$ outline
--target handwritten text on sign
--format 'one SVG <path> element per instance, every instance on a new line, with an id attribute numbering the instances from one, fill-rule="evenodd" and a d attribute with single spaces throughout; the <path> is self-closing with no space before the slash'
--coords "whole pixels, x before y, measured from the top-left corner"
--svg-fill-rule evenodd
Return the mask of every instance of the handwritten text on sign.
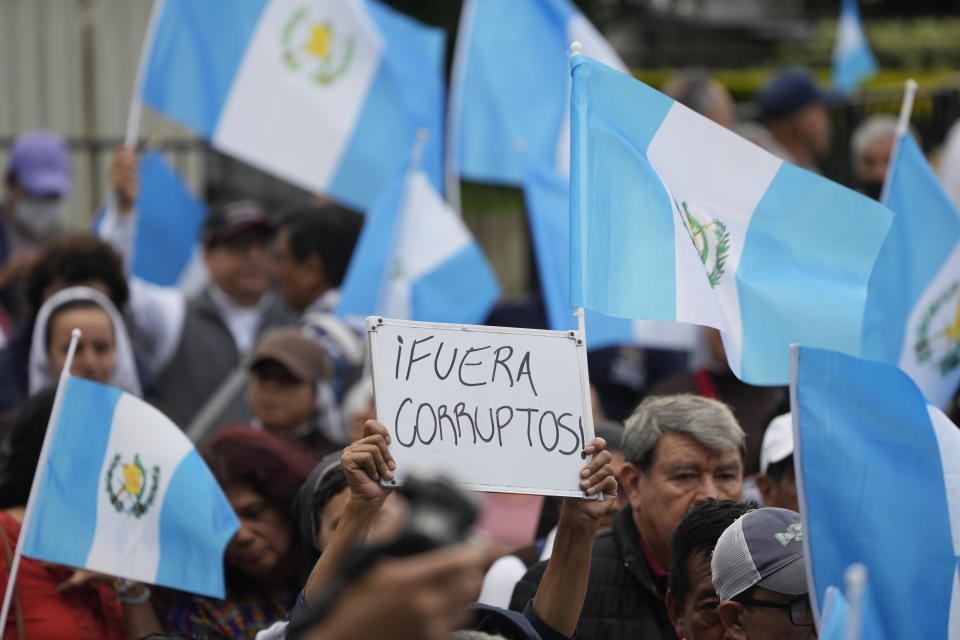
<path id="1" fill-rule="evenodd" d="M 500 491 L 557 495 L 583 495 L 578 486 L 583 447 L 594 435 L 589 412 L 584 348 L 574 333 L 421 323 L 371 318 L 369 323 L 378 419 L 386 425 L 392 437 L 391 452 L 397 462 L 399 479 L 418 470 L 449 474 L 470 488 Z"/>

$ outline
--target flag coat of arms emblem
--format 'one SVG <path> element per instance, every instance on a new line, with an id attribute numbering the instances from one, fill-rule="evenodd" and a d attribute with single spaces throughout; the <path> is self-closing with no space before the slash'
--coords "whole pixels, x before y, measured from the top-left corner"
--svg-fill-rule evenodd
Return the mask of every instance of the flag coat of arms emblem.
<path id="1" fill-rule="evenodd" d="M 220 488 L 187 436 L 157 409 L 118 389 L 67 375 L 50 447 L 47 463 L 35 500 L 23 553 L 29 557 L 215 597 L 224 597 L 223 551 L 240 524 Z"/>
<path id="2" fill-rule="evenodd" d="M 142 96 L 144 103 L 206 137 L 218 149 L 313 192 L 323 193 L 354 208 L 366 209 L 408 159 L 420 129 L 430 132 L 430 142 L 424 152 L 423 168 L 436 186 L 442 185 L 443 69 L 444 35 L 440 30 L 426 27 L 374 0 L 237 0 L 226 11 L 221 4 L 188 0 L 163 0 L 146 66 Z"/>

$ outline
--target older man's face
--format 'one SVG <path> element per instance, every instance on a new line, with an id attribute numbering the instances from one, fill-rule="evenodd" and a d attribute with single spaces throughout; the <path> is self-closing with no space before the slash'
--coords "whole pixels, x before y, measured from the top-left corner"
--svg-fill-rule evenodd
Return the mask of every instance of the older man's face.
<path id="1" fill-rule="evenodd" d="M 655 449 L 651 467 L 645 473 L 628 463 L 621 471 L 621 480 L 630 500 L 635 521 L 643 540 L 661 566 L 668 567 L 670 559 L 668 541 L 683 518 L 693 506 L 710 498 L 738 500 L 741 492 L 743 467 L 740 452 L 734 449 L 717 456 L 692 437 L 684 434 L 669 433 L 662 436 Z"/>

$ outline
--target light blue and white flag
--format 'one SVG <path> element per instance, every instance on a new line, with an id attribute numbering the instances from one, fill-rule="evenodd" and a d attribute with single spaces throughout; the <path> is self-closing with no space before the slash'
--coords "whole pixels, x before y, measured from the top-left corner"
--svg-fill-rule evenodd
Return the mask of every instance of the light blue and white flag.
<path id="1" fill-rule="evenodd" d="M 570 262 L 569 179 L 551 170 L 532 169 L 527 172 L 524 189 L 528 217 L 543 300 L 545 305 L 550 330 L 569 330 L 578 328 L 570 300 L 569 268 Z M 592 350 L 623 344 L 639 344 L 644 346 L 685 351 L 692 351 L 698 344 L 698 329 L 690 324 L 616 318 L 586 309 L 585 325 L 588 336 L 588 348 Z"/>
<path id="2" fill-rule="evenodd" d="M 322 193 L 356 208 L 365 209 L 408 160 L 419 129 L 426 129 L 430 136 L 422 166 L 435 185 L 441 185 L 442 155 L 444 35 L 440 30 L 426 27 L 374 0 L 236 0 L 226 9 L 221 3 L 190 0 L 164 0 L 155 29 L 153 45 L 148 58 L 142 97 L 146 104 L 209 139 L 216 148 L 311 191 Z"/>
<path id="3" fill-rule="evenodd" d="M 572 303 L 612 316 L 695 323 L 720 329 L 732 371 L 744 382 L 763 385 L 786 384 L 789 379 L 789 344 L 796 343 L 860 354 L 868 280 L 894 215 L 879 203 L 784 161 L 642 83 L 584 56 L 573 56 L 571 192 Z"/>
<path id="4" fill-rule="evenodd" d="M 853 93 L 863 81 L 874 75 L 878 69 L 878 64 L 868 45 L 865 35 L 859 10 L 857 0 L 843 0 L 837 26 L 837 37 L 832 57 L 833 75 L 833 84 L 839 90 L 845 93 Z"/>
<path id="5" fill-rule="evenodd" d="M 960 384 L 960 214 L 951 202 L 912 136 L 903 133 L 898 139 L 890 166 L 882 200 L 896 215 L 871 281 L 871 294 L 868 300 L 865 357 L 897 364 L 915 380 L 933 405 L 945 407 Z"/>
<path id="6" fill-rule="evenodd" d="M 813 603 L 822 605 L 826 586 L 841 584 L 845 569 L 855 561 L 864 564 L 869 574 L 869 597 L 861 600 L 862 637 L 872 639 L 927 638 L 934 639 L 960 638 L 960 432 L 938 408 L 931 406 L 908 376 L 892 365 L 860 359 L 830 351 L 796 347 L 791 393 L 797 477 Z"/>
<path id="7" fill-rule="evenodd" d="M 35 496 L 23 554 L 41 560 L 219 598 L 224 598 L 223 552 L 239 525 L 231 506 L 195 448 L 179 428 L 155 408 L 122 390 L 67 375 L 57 418 L 51 420 L 52 435 L 45 472 Z"/>
<path id="8" fill-rule="evenodd" d="M 522 186 L 527 165 L 553 168 L 566 175 L 569 169 L 569 100 L 570 84 L 568 52 L 573 41 L 581 42 L 584 52 L 609 65 L 626 71 L 625 65 L 602 36 L 569 0 L 466 0 L 463 5 L 451 83 L 451 148 L 447 161 L 455 164 L 455 172 L 470 180 Z"/>
<path id="9" fill-rule="evenodd" d="M 368 213 L 341 288 L 341 298 L 337 313 L 342 316 L 366 316 L 376 314 L 394 318 L 422 321 L 477 324 L 483 321 L 500 295 L 497 280 L 481 249 L 460 217 L 440 196 L 423 173 L 417 170 L 408 173 L 394 181 Z"/>

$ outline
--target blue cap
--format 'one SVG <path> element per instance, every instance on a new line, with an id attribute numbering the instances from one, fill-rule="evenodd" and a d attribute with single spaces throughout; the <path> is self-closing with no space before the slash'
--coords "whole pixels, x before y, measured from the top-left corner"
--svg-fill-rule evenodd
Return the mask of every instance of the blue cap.
<path id="1" fill-rule="evenodd" d="M 10 155 L 10 169 L 19 186 L 30 196 L 63 196 L 71 189 L 71 176 L 69 152 L 65 143 L 59 136 L 45 131 L 35 131 L 23 134 L 15 140 Z"/>
<path id="2" fill-rule="evenodd" d="M 837 93 L 822 90 L 818 87 L 809 71 L 802 67 L 790 67 L 779 72 L 774 77 L 758 94 L 757 98 L 760 108 L 760 120 L 764 122 L 774 121 L 793 114 L 805 106 L 817 102 L 829 105 L 839 102 L 842 96 Z"/>

